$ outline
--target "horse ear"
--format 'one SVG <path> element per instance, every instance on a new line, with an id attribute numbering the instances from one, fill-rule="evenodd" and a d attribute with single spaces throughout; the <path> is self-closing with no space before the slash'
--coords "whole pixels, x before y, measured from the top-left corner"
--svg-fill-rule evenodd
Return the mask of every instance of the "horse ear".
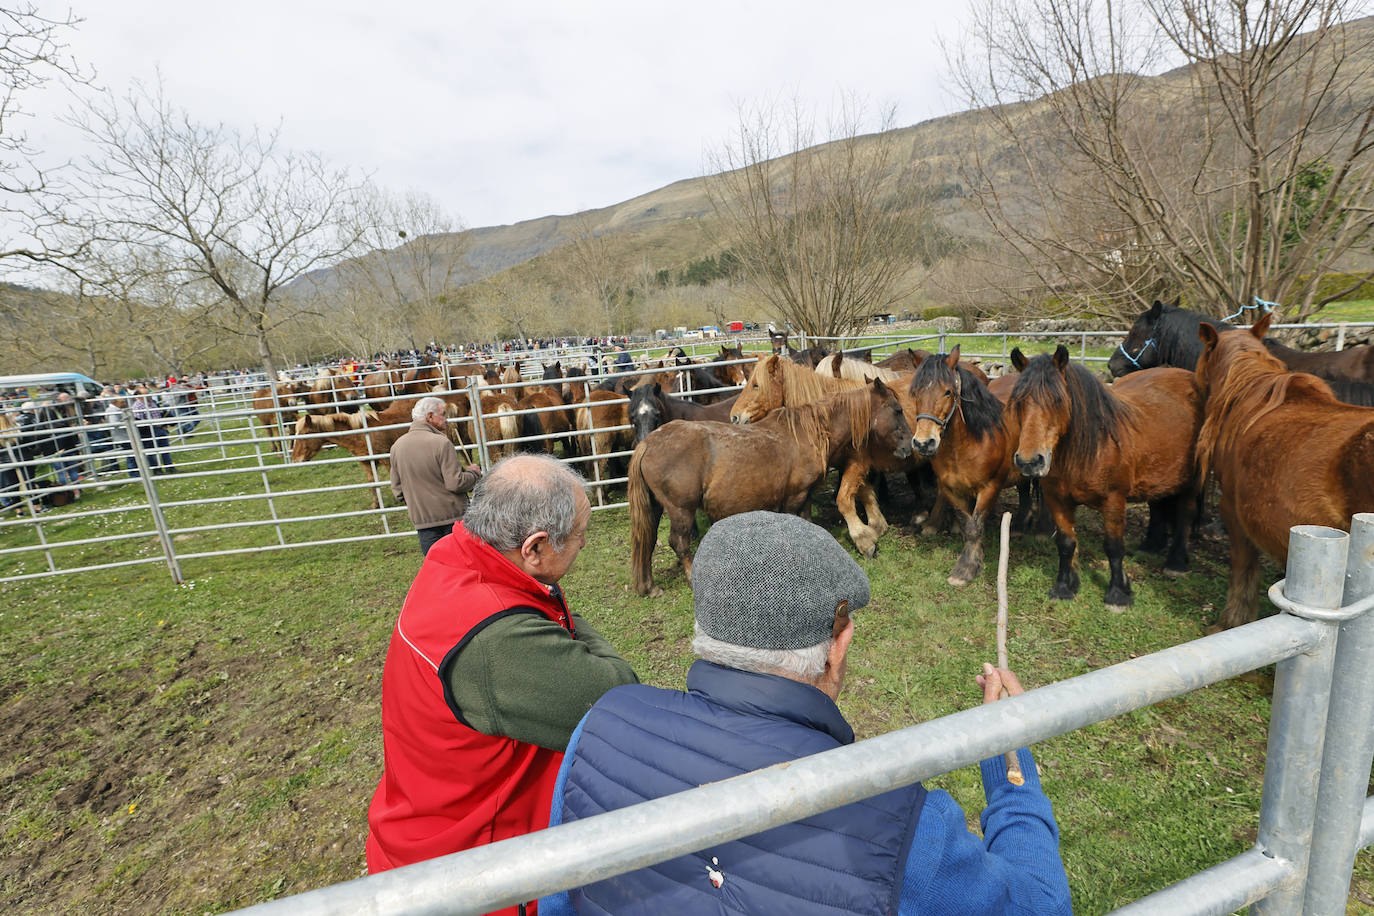
<path id="1" fill-rule="evenodd" d="M 1069 351 L 1065 345 L 1061 344 L 1056 348 L 1053 358 L 1054 364 L 1061 372 L 1065 369 L 1069 362 Z"/>
<path id="2" fill-rule="evenodd" d="M 1018 372 L 1023 371 L 1028 364 L 1028 360 L 1022 351 L 1017 347 L 1013 347 L 1010 355 L 1013 366 Z"/>
<path id="3" fill-rule="evenodd" d="M 1251 334 L 1257 339 L 1263 339 L 1269 328 L 1273 317 L 1273 312 L 1267 312 L 1253 324 L 1250 330 Z"/>
<path id="4" fill-rule="evenodd" d="M 655 381 L 652 388 L 653 394 L 657 397 L 662 397 L 662 390 L 660 382 Z"/>
<path id="5" fill-rule="evenodd" d="M 880 378 L 875 377 L 870 380 L 871 381 L 874 392 L 883 397 L 888 397 L 891 393 L 889 389 Z"/>
<path id="6" fill-rule="evenodd" d="M 1154 321 L 1158 320 L 1162 313 L 1164 305 L 1160 300 L 1156 299 L 1151 307 L 1146 313 L 1147 320 Z"/>
<path id="7" fill-rule="evenodd" d="M 1177 296 L 1171 305 L 1172 308 L 1176 308 L 1180 307 L 1181 299 L 1181 295 Z"/>
<path id="8" fill-rule="evenodd" d="M 1219 333 L 1215 326 L 1205 321 L 1199 323 L 1198 334 L 1206 349 L 1210 349 L 1216 345 L 1219 339 Z"/>
<path id="9" fill-rule="evenodd" d="M 953 370 L 957 369 L 960 356 L 960 345 L 956 344 L 947 356 L 945 360 L 948 367 Z"/>

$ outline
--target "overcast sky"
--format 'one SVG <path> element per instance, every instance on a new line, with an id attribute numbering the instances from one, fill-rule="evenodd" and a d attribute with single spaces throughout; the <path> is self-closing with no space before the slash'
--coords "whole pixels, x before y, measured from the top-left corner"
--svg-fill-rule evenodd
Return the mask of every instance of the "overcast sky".
<path id="1" fill-rule="evenodd" d="M 67 37 L 73 57 L 96 72 L 99 83 L 121 92 L 135 79 L 153 82 L 160 70 L 167 98 L 199 120 L 247 128 L 281 122 L 286 146 L 319 152 L 335 164 L 369 172 L 386 188 L 423 190 L 470 228 L 609 205 L 703 172 L 704 155 L 728 139 L 740 105 L 794 97 L 822 112 L 843 92 L 867 98 L 872 112 L 894 104 L 901 126 L 959 109 L 943 79 L 939 38 L 952 36 L 965 0 L 717 2 L 546 2 L 432 2 L 428 0 L 238 0 L 225 4 L 189 0 L 77 0 L 69 8 L 85 21 Z M 65 157 L 77 152 L 55 121 L 71 100 L 54 87 L 24 97 L 24 106 L 36 116 L 26 126 L 34 146 Z M 39 0 L 40 11 L 63 16 L 69 4 Z"/>

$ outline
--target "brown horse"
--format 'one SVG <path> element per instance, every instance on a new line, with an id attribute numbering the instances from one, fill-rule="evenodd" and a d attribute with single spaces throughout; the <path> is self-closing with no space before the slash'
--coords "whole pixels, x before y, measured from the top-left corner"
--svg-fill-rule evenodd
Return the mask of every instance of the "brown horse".
<path id="1" fill-rule="evenodd" d="M 661 515 L 666 509 L 670 520 L 670 542 L 690 582 L 691 569 L 690 544 L 696 529 L 696 511 L 702 509 L 712 521 L 757 508 L 798 514 L 831 465 L 843 460 L 845 453 L 864 450 L 910 453 L 910 432 L 894 393 L 878 380 L 867 385 L 803 407 L 783 408 L 749 427 L 713 422 L 674 421 L 654 431 L 636 448 L 630 463 L 628 493 L 631 517 L 632 565 L 635 591 L 641 595 L 661 594 L 652 581 L 652 556 Z"/>
<path id="2" fill-rule="evenodd" d="M 616 391 L 598 388 L 586 391 L 584 400 L 575 409 L 575 421 L 579 436 L 578 447 L 582 456 L 593 456 L 595 482 L 610 479 L 610 461 L 613 454 L 626 451 L 633 447 L 633 433 L 629 426 L 627 396 Z"/>
<path id="3" fill-rule="evenodd" d="M 532 386 L 521 391 L 517 403 L 517 410 L 538 412 L 525 415 L 529 418 L 521 425 L 536 436 L 554 436 L 562 445 L 564 457 L 571 457 L 573 453 L 573 441 L 569 433 L 573 428 L 572 419 L 560 391 L 560 386 L 551 385 L 547 386 Z M 552 452 L 555 439 L 551 438 L 541 438 L 527 444 L 527 450 Z"/>
<path id="4" fill-rule="evenodd" d="M 1198 480 L 1194 460 L 1194 446 L 1201 421 L 1201 396 L 1193 374 L 1181 369 L 1161 367 L 1132 373 L 1109 389 L 1090 372 L 1069 361 L 1068 349 L 1061 344 L 1053 354 L 1028 359 L 1016 348 L 1011 359 L 1020 374 L 1008 407 L 1020 430 L 1014 461 L 1025 476 L 1042 478 L 1043 495 L 1055 522 L 1060 567 L 1050 598 L 1071 599 L 1080 588 L 1076 560 L 1075 509 L 1082 504 L 1101 511 L 1104 524 L 1104 548 L 1111 571 L 1104 602 L 1112 609 L 1130 605 L 1133 597 L 1123 568 L 1125 512 L 1127 501 L 1151 501 L 1171 523 L 1172 542 L 1165 565 L 1166 571 L 1181 573 L 1188 567 L 1186 534 Z"/>
<path id="5" fill-rule="evenodd" d="M 797 407 L 812 403 L 835 394 L 863 387 L 865 383 L 857 380 L 827 377 L 778 355 L 770 355 L 760 360 L 731 410 L 731 421 L 738 424 L 756 422 L 780 406 Z M 866 479 L 869 471 L 901 471 L 907 475 L 914 492 L 919 492 L 919 483 L 915 478 L 918 462 L 909 453 L 901 459 L 889 454 L 869 456 L 870 460 L 856 454 L 844 465 L 836 492 L 836 505 L 845 521 L 853 543 L 866 556 L 875 556 L 878 538 L 890 527 L 879 506 L 875 492 Z M 912 414 L 905 383 L 893 389 L 905 412 Z M 867 525 L 859 518 L 855 500 L 862 502 Z"/>
<path id="6" fill-rule="evenodd" d="M 386 410 L 378 412 L 363 410 L 352 414 L 340 412 L 318 416 L 302 412 L 297 423 L 291 457 L 292 463 L 303 463 L 315 457 L 326 444 L 335 444 L 347 450 L 360 460 L 368 483 L 375 484 L 378 479 L 377 467 L 389 470 L 389 452 L 392 444 L 408 429 L 415 400 L 398 400 L 390 404 Z M 379 492 L 375 487 L 371 489 L 371 508 L 380 508 Z"/>
<path id="7" fill-rule="evenodd" d="M 1197 380 L 1206 392 L 1205 418 L 1197 444 L 1201 471 L 1216 470 L 1221 486 L 1220 512 L 1229 534 L 1231 567 L 1227 601 L 1217 623 L 1222 629 L 1255 620 L 1257 613 L 1258 550 L 1285 565 L 1290 526 L 1310 523 L 1347 530 L 1354 513 L 1374 511 L 1374 409 L 1340 404 L 1324 381 L 1308 373 L 1292 373 L 1265 349 L 1262 340 L 1271 320 L 1266 314 L 1248 330 L 1219 331 L 1205 324 L 1198 329 L 1204 348 L 1196 370 Z"/>
<path id="8" fill-rule="evenodd" d="M 1328 380 L 1339 380 L 1370 383 L 1374 381 L 1374 345 L 1357 346 L 1338 351 L 1303 351 L 1291 348 L 1271 339 L 1264 339 L 1263 344 L 1271 354 L 1281 360 L 1289 370 L 1314 374 Z"/>
<path id="9" fill-rule="evenodd" d="M 325 368 L 309 385 L 304 395 L 305 402 L 310 406 L 306 409 L 315 414 L 323 414 L 341 411 L 353 412 L 361 408 L 362 393 L 346 369 L 332 368 Z"/>
<path id="10" fill-rule="evenodd" d="M 963 587 L 982 572 L 984 524 L 1003 487 L 1024 482 L 1013 460 L 1019 433 L 1014 417 L 977 377 L 959 362 L 959 346 L 955 346 L 948 356 L 923 359 L 908 388 L 914 413 L 907 417 L 913 428 L 913 444 L 916 452 L 930 461 L 942 495 L 959 515 L 965 544 L 947 582 Z M 1023 491 L 1018 523 L 1024 527 L 1030 504 Z"/>
<path id="11" fill-rule="evenodd" d="M 309 385 L 301 381 L 276 384 L 277 402 L 274 406 L 271 390 L 265 386 L 254 391 L 251 396 L 253 414 L 269 436 L 275 438 L 284 434 L 288 415 L 293 416 L 298 412 L 309 389 Z"/>

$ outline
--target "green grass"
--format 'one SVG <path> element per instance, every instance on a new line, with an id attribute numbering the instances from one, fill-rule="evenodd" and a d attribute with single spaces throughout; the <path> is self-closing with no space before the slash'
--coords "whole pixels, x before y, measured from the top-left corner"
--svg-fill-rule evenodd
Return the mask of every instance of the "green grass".
<path id="1" fill-rule="evenodd" d="M 357 877 L 363 870 L 366 809 L 381 769 L 380 675 L 394 617 L 420 561 L 412 536 L 391 540 L 184 561 L 188 583 L 177 587 L 160 564 L 0 584 L 0 845 L 0 896 L 17 912 L 203 913 L 228 909 Z M 1076 913 L 1102 913 L 1242 851 L 1254 842 L 1272 686 L 1261 676 L 1234 681 L 1045 742 L 1035 749 L 1060 825 Z M 978 701 L 973 676 L 994 653 L 996 537 L 987 536 L 989 571 L 963 590 L 944 582 L 960 547 L 954 537 L 921 538 L 893 528 L 866 566 L 874 600 L 856 615 L 857 631 L 841 707 L 864 738 L 969 707 Z M 1010 580 L 1012 665 L 1030 687 L 1057 681 L 1202 636 L 1225 596 L 1226 557 L 1221 544 L 1202 544 L 1188 578 L 1166 579 L 1157 558 L 1133 554 L 1126 562 L 1137 600 L 1129 611 L 1114 615 L 1101 605 L 1107 574 L 1097 515 L 1080 511 L 1082 593 L 1072 602 L 1049 601 L 1056 554 L 1049 540 L 1013 538 Z M 661 535 L 654 571 L 665 596 L 642 600 L 630 590 L 628 523 L 622 509 L 596 513 L 586 547 L 564 585 L 574 608 L 589 617 L 649 683 L 680 688 L 690 660 L 691 595 Z M 929 782 L 954 794 L 975 826 L 983 795 L 972 766 Z M 288 526 L 294 538 L 380 532 L 379 517 Z M 215 524 L 241 517 L 242 506 L 216 503 L 168 510 L 175 524 Z M 362 509 L 367 495 L 359 490 L 299 497 L 291 510 Z M 356 467 L 320 465 L 291 469 L 300 486 L 359 480 Z M 1357 862 L 1352 912 L 1370 912 L 1374 867 L 1366 853 Z M 186 498 L 225 491 L 237 477 L 168 482 Z M 196 550 L 238 544 L 247 535 L 208 531 L 178 545 Z M 820 501 L 816 519 L 849 546 L 833 506 Z M 108 490 L 81 501 L 83 508 L 130 497 Z M 132 511 L 101 528 L 148 523 Z M 1143 520 L 1133 511 L 1129 543 L 1138 542 Z M 100 550 L 109 555 L 142 549 L 132 544 Z M 0 544 L 28 535 L 0 531 Z"/>
<path id="2" fill-rule="evenodd" d="M 1351 301 L 1330 303 L 1308 320 L 1318 322 L 1337 322 L 1341 321 L 1358 322 L 1369 322 L 1374 321 L 1374 300 L 1357 300 Z"/>

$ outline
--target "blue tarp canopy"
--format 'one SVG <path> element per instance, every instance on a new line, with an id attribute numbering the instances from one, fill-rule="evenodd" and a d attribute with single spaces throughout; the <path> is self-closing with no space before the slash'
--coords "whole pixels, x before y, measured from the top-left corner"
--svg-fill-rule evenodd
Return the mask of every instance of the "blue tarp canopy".
<path id="1" fill-rule="evenodd" d="M 69 372 L 58 372 L 54 373 L 37 373 L 20 375 L 0 376 L 0 389 L 57 388 L 68 388 L 75 394 L 82 396 L 94 396 L 102 390 L 102 384 L 82 374 Z"/>

